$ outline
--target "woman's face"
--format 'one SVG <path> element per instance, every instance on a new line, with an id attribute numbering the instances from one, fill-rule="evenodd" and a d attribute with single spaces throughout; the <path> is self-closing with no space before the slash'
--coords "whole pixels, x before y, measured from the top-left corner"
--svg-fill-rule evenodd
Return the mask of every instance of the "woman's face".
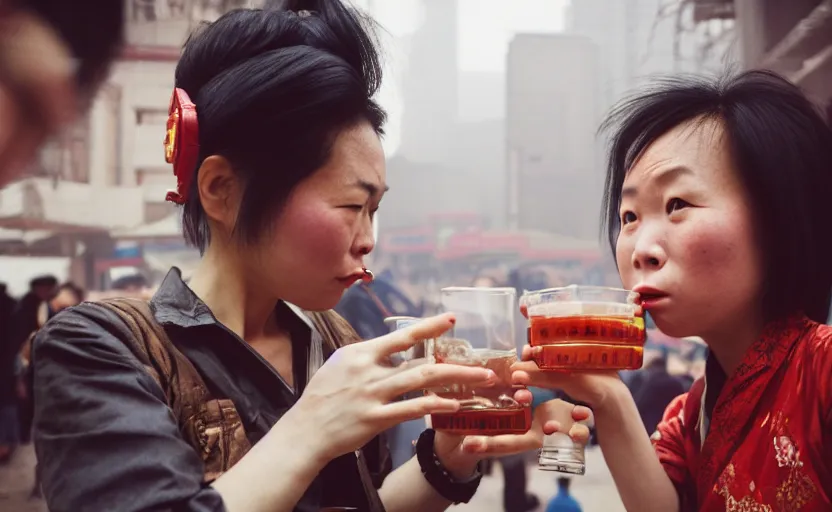
<path id="1" fill-rule="evenodd" d="M 328 163 L 296 187 L 290 195 L 275 225 L 272 238 L 256 249 L 256 278 L 267 284 L 282 299 L 308 310 L 330 309 L 336 305 L 347 288 L 361 278 L 364 257 L 374 248 L 372 219 L 387 188 L 384 152 L 378 136 L 369 124 L 361 124 L 341 133 L 336 140 Z"/>
<path id="2" fill-rule="evenodd" d="M 762 273 L 748 198 L 732 163 L 721 126 L 716 122 L 698 120 L 680 125 L 655 141 L 636 162 L 624 180 L 620 212 L 621 230 L 617 243 L 616 256 L 623 285 L 641 293 L 645 306 L 661 331 L 673 337 L 700 336 L 723 332 L 739 322 L 754 321 L 758 315 Z"/>
<path id="3" fill-rule="evenodd" d="M 63 287 L 52 300 L 51 303 L 53 311 L 57 312 L 78 305 L 80 301 L 78 296 L 71 290 Z"/>
<path id="4" fill-rule="evenodd" d="M 74 88 L 74 64 L 68 50 L 54 31 L 38 18 L 27 13 L 13 11 L 0 18 L 0 188 L 11 181 L 29 165 L 47 136 L 55 132 L 64 125 L 72 121 L 77 100 Z"/>

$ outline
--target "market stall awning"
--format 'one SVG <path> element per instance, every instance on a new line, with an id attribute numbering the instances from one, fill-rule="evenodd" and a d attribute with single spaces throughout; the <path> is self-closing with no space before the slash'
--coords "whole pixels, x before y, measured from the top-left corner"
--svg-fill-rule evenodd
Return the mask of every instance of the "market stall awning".
<path id="1" fill-rule="evenodd" d="M 182 239 L 183 235 L 181 225 L 181 220 L 179 214 L 173 214 L 155 222 L 144 224 L 134 227 L 118 230 L 112 233 L 113 238 L 121 240 L 136 240 L 159 239 Z"/>
<path id="2" fill-rule="evenodd" d="M 27 231 L 7 229 L 0 228 L 0 244 L 7 243 L 20 243 L 26 245 L 48 238 L 54 235 L 53 231 L 41 230 Z"/>
<path id="3" fill-rule="evenodd" d="M 32 177 L 13 183 L 0 191 L 0 228 L 24 231 L 46 230 L 64 233 L 81 232 L 109 231 L 139 224 L 144 214 L 144 205 L 141 189 L 137 187 L 107 186 L 66 181 L 56 181 L 50 178 Z"/>

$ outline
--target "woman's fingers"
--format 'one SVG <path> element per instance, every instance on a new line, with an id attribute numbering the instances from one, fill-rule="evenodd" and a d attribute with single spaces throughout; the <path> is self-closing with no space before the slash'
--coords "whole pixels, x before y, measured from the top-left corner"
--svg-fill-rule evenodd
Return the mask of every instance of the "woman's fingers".
<path id="1" fill-rule="evenodd" d="M 556 433 L 567 433 L 574 442 L 585 445 L 588 443 L 591 433 L 590 427 L 588 425 L 581 423 L 573 423 L 569 429 L 565 429 L 561 423 L 555 420 L 548 420 L 543 425 L 542 430 L 545 435 L 550 435 Z"/>
<path id="2" fill-rule="evenodd" d="M 524 363 L 517 363 L 512 366 L 512 383 L 516 385 L 529 386 L 550 389 L 561 389 L 569 385 L 570 373 L 555 371 L 541 371 L 534 362 L 526 362 Z"/>
<path id="3" fill-rule="evenodd" d="M 529 390 L 525 389 L 516 390 L 513 397 L 515 401 L 525 406 L 530 406 L 533 401 L 533 395 Z"/>
<path id="4" fill-rule="evenodd" d="M 560 422 L 556 420 L 546 420 L 542 426 L 542 430 L 545 435 L 550 435 L 554 433 L 561 432 L 562 430 L 562 426 Z"/>
<path id="5" fill-rule="evenodd" d="M 370 385 L 383 394 L 385 401 L 409 392 L 458 385 L 485 387 L 494 385 L 496 381 L 496 375 L 493 371 L 480 367 L 470 367 L 452 364 L 425 364 L 393 373 L 388 377 Z"/>
<path id="6" fill-rule="evenodd" d="M 435 413 L 453 413 L 459 411 L 459 402 L 452 399 L 446 399 L 433 395 L 430 395 L 386 404 L 379 409 L 381 418 L 386 424 L 395 425 L 408 421 L 421 418 L 427 415 Z"/>
<path id="7" fill-rule="evenodd" d="M 454 314 L 448 313 L 424 319 L 404 329 L 397 330 L 389 334 L 363 343 L 364 348 L 374 351 L 380 360 L 388 357 L 392 354 L 405 351 L 422 341 L 439 337 L 451 328 L 455 321 Z"/>
<path id="8" fill-rule="evenodd" d="M 586 425 L 579 423 L 574 423 L 569 430 L 568 434 L 573 441 L 574 442 L 585 446 L 588 442 L 590 437 L 590 428 Z"/>
<path id="9" fill-rule="evenodd" d="M 591 426 L 594 425 L 594 420 L 592 412 L 589 408 L 584 406 L 576 405 L 572 411 L 572 418 L 574 421 L 585 422 Z"/>
<path id="10" fill-rule="evenodd" d="M 542 445 L 542 432 L 534 428 L 527 433 L 520 435 L 478 436 L 468 436 L 463 441 L 463 450 L 467 453 L 480 455 L 482 459 L 488 456 L 495 456 L 519 453 L 539 449 Z"/>
<path id="11" fill-rule="evenodd" d="M 522 349 L 521 356 L 522 361 L 532 361 L 534 355 L 540 351 L 540 347 L 537 347 L 537 351 L 535 348 L 528 345 L 524 345 Z"/>

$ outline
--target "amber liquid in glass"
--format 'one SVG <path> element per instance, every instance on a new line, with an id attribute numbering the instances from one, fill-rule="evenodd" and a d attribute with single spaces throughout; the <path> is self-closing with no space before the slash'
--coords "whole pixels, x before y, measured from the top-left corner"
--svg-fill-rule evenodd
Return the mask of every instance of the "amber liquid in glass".
<path id="1" fill-rule="evenodd" d="M 461 435 L 486 435 L 521 434 L 526 432 L 531 428 L 532 418 L 531 407 L 516 402 L 513 397 L 515 391 L 523 388 L 511 385 L 511 365 L 517 361 L 517 355 L 514 350 L 508 351 L 481 349 L 472 349 L 465 340 L 447 339 L 438 339 L 435 346 L 436 363 L 448 363 L 469 366 L 480 366 L 493 370 L 497 377 L 497 382 L 494 386 L 486 387 L 456 386 L 452 389 L 434 390 L 439 396 L 455 399 L 461 402 L 460 410 L 455 413 L 431 414 L 431 425 L 436 430 L 446 431 Z"/>
<path id="2" fill-rule="evenodd" d="M 577 315 L 560 317 L 531 316 L 528 331 L 529 345 L 543 348 L 534 358 L 540 369 L 575 370 L 632 370 L 641 368 L 643 363 L 643 348 L 645 340 L 644 318 L 636 317 Z"/>

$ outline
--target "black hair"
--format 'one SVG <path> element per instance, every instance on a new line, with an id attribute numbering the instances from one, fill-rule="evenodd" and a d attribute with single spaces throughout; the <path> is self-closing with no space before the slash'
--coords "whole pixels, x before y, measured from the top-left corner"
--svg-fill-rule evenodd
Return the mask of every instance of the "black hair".
<path id="1" fill-rule="evenodd" d="M 559 488 L 562 488 L 568 490 L 570 486 L 571 480 L 570 478 L 566 477 L 558 477 L 557 482 Z"/>
<path id="2" fill-rule="evenodd" d="M 30 290 L 39 287 L 58 287 L 58 280 L 55 276 L 49 275 L 42 275 L 34 278 L 30 280 L 29 284 Z"/>
<path id="3" fill-rule="evenodd" d="M 125 1 L 119 0 L 19 0 L 20 6 L 35 14 L 50 24 L 68 47 L 73 56 L 79 61 L 76 73 L 76 81 L 81 93 L 90 96 L 107 75 L 111 64 L 121 49 L 124 33 Z"/>
<path id="4" fill-rule="evenodd" d="M 241 242 L 252 242 L 269 225 L 294 187 L 326 163 L 337 134 L 365 121 L 381 136 L 386 114 L 373 98 L 379 87 L 382 74 L 371 20 L 338 0 L 292 0 L 264 9 L 243 9 L 231 11 L 194 33 L 187 42 L 176 70 L 176 86 L 185 90 L 196 105 L 199 124 L 200 163 L 211 154 L 226 157 L 245 184 L 235 232 Z M 183 230 L 188 241 L 204 252 L 210 240 L 210 233 L 194 176 L 183 213 Z"/>
<path id="5" fill-rule="evenodd" d="M 132 287 L 139 288 L 143 288 L 148 286 L 148 281 L 143 274 L 139 273 L 135 274 L 123 276 L 113 281 L 111 287 L 113 290 L 124 291 Z"/>
<path id="6" fill-rule="evenodd" d="M 660 80 L 645 92 L 626 100 L 613 109 L 601 129 L 611 131 L 605 189 L 603 223 L 614 253 L 620 227 L 619 211 L 624 179 L 635 162 L 653 142 L 667 132 L 685 122 L 714 120 L 720 123 L 740 178 L 750 198 L 753 217 L 764 265 L 763 313 L 768 320 L 800 312 L 819 322 L 825 322 L 829 315 L 832 292 L 832 269 L 827 256 L 832 253 L 832 219 L 827 206 L 832 190 L 832 132 L 819 109 L 793 84 L 773 72 L 754 70 L 717 79 L 689 76 L 668 77 Z"/>

